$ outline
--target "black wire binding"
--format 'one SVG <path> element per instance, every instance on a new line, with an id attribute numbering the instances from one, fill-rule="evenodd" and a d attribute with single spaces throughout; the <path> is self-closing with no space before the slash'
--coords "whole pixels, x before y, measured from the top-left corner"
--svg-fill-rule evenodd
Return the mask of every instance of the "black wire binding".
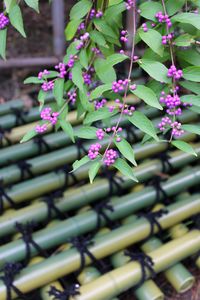
<path id="1" fill-rule="evenodd" d="M 133 126 L 127 123 L 128 124 L 124 124 L 123 127 L 124 131 L 125 130 L 127 135 L 126 138 L 128 141 L 133 143 L 133 142 L 135 143 L 139 141 L 139 137 L 137 135 Z"/>
<path id="2" fill-rule="evenodd" d="M 87 156 L 88 152 L 84 145 L 84 140 L 82 139 L 78 139 L 80 138 L 76 139 L 76 141 L 75 145 L 77 149 L 77 158 L 79 161 L 82 157 L 82 156 L 86 154 Z"/>
<path id="3" fill-rule="evenodd" d="M 0 181 L 0 215 L 2 215 L 4 211 L 4 201 L 6 201 L 14 208 L 16 208 L 16 204 L 12 199 L 7 193 L 4 188 L 3 184 L 3 180 L 1 178 Z"/>
<path id="4" fill-rule="evenodd" d="M 109 197 L 113 196 L 114 194 L 121 195 L 122 195 L 123 191 L 122 184 L 124 182 L 123 178 L 117 175 L 116 176 L 117 170 L 110 170 L 106 168 L 103 168 L 103 170 L 100 176 L 100 177 L 104 178 L 106 177 L 108 181 L 109 185 L 109 189 L 108 196 Z M 116 193 L 115 191 L 116 188 Z"/>
<path id="5" fill-rule="evenodd" d="M 170 145 L 168 145 L 168 149 L 166 151 L 159 154 L 156 156 L 160 159 L 162 167 L 162 168 L 161 172 L 167 174 L 165 173 L 172 172 L 174 171 L 174 168 L 171 162 L 170 161 L 171 157 L 170 156 L 167 152 L 170 148 Z"/>
<path id="6" fill-rule="evenodd" d="M 63 196 L 63 191 L 61 190 L 60 190 L 47 194 L 44 199 L 41 200 L 46 203 L 47 207 L 47 222 L 49 222 L 52 218 L 52 217 L 53 211 L 57 217 L 62 220 L 64 220 L 66 217 L 66 215 L 61 211 L 59 209 L 55 204 L 55 199 Z"/>
<path id="7" fill-rule="evenodd" d="M 155 175 L 153 179 L 150 181 L 149 181 L 147 185 L 152 186 L 155 188 L 156 194 L 156 200 L 155 202 L 157 203 L 162 202 L 166 205 L 169 205 L 170 203 L 169 198 L 168 200 L 168 196 L 166 192 L 162 187 L 161 182 L 163 181 L 161 177 L 159 175 Z"/>
<path id="8" fill-rule="evenodd" d="M 56 174 L 57 173 L 62 172 L 64 172 L 65 176 L 65 181 L 63 187 L 64 190 L 65 188 L 65 187 L 69 186 L 69 181 L 70 177 L 72 180 L 72 184 L 78 184 L 79 182 L 79 181 L 73 172 L 70 171 L 72 171 L 71 167 L 67 164 L 64 165 L 55 169 Z"/>
<path id="9" fill-rule="evenodd" d="M 78 270 L 77 269 L 77 274 L 80 274 L 86 266 L 86 256 L 88 256 L 91 260 L 94 265 L 104 272 L 105 266 L 102 261 L 98 261 L 94 255 L 92 254 L 88 248 L 88 246 L 94 245 L 93 244 L 93 243 L 90 239 L 90 237 L 85 237 L 79 236 L 81 237 L 75 237 L 69 240 L 70 243 L 76 248 L 80 255 L 80 266 Z"/>
<path id="10" fill-rule="evenodd" d="M 39 136 L 35 136 L 33 139 L 34 143 L 36 143 L 38 147 L 39 154 L 42 154 L 44 150 L 45 151 L 51 151 L 51 147 L 49 145 L 42 136 L 38 135 Z"/>
<path id="11" fill-rule="evenodd" d="M 139 282 L 134 288 L 136 289 L 138 288 L 144 283 L 148 276 L 147 275 L 147 269 L 150 273 L 151 278 L 154 278 L 156 274 L 153 268 L 154 263 L 151 257 L 142 252 L 136 253 L 130 252 L 132 251 L 125 250 L 125 252 L 124 252 L 126 256 L 130 257 L 130 261 L 135 261 L 139 263 L 141 268 L 141 272 L 142 274 L 141 278 Z"/>
<path id="12" fill-rule="evenodd" d="M 165 209 L 160 209 L 159 211 L 151 212 L 145 213 L 147 214 L 142 213 L 138 215 L 139 218 L 142 217 L 147 219 L 150 225 L 150 232 L 148 236 L 143 242 L 147 240 L 154 235 L 154 230 L 156 226 L 158 230 L 157 234 L 159 235 L 162 231 L 162 227 L 158 220 L 157 219 L 163 216 L 163 215 L 168 213 L 169 212 Z"/>
<path id="13" fill-rule="evenodd" d="M 101 223 L 102 219 L 104 219 L 107 225 L 112 228 L 113 223 L 111 219 L 110 219 L 105 211 L 105 210 L 109 210 L 110 212 L 114 212 L 114 209 L 111 203 L 110 204 L 108 199 L 106 199 L 97 204 L 93 206 L 93 210 L 96 212 L 97 216 L 97 222 L 96 231 L 98 231 L 101 227 Z"/>
<path id="14" fill-rule="evenodd" d="M 6 291 L 7 295 L 6 296 L 6 300 L 12 300 L 12 290 L 19 298 L 24 299 L 24 300 L 28 298 L 14 285 L 14 280 L 16 275 L 21 271 L 22 267 L 23 266 L 19 263 L 15 263 L 9 262 L 11 263 L 7 263 L 4 265 L 3 272 L 4 273 L 1 277 L 0 275 L 0 281 L 1 279 L 6 287 Z"/>
<path id="15" fill-rule="evenodd" d="M 11 141 L 9 139 L 6 135 L 6 133 L 10 133 L 11 130 L 9 129 L 4 129 L 1 125 L 0 127 L 0 147 L 4 146 L 3 145 L 3 140 L 4 140 L 9 144 L 7 145 L 11 145 Z"/>
<path id="16" fill-rule="evenodd" d="M 34 241 L 32 236 L 34 228 L 35 228 L 36 224 L 32 221 L 30 222 L 25 223 L 27 224 L 23 224 L 16 222 L 16 224 L 15 225 L 17 230 L 21 235 L 21 239 L 24 241 L 26 249 L 26 253 L 25 264 L 27 264 L 31 258 L 31 247 L 35 248 L 42 256 L 47 257 L 47 255 L 45 251 Z"/>
<path id="17" fill-rule="evenodd" d="M 16 117 L 15 126 L 18 126 L 23 125 L 27 123 L 25 119 L 24 118 L 26 114 L 27 116 L 28 112 L 24 112 L 24 111 L 20 109 L 15 107 L 12 107 L 10 108 L 12 112 L 15 116 Z"/>
<path id="18" fill-rule="evenodd" d="M 72 297 L 79 295 L 80 295 L 79 288 L 81 287 L 77 284 L 73 284 L 73 285 L 67 288 L 63 291 L 61 291 L 55 287 L 53 286 L 51 286 L 49 292 L 48 290 L 48 295 L 50 296 L 54 296 L 53 300 L 69 300 L 70 297 L 74 298 Z"/>
<path id="19" fill-rule="evenodd" d="M 21 180 L 24 180 L 26 177 L 27 174 L 29 178 L 30 176 L 31 178 L 35 176 L 34 175 L 32 171 L 31 170 L 32 164 L 29 163 L 23 160 L 19 160 L 21 161 L 16 162 L 16 164 L 20 170 L 21 174 Z"/>

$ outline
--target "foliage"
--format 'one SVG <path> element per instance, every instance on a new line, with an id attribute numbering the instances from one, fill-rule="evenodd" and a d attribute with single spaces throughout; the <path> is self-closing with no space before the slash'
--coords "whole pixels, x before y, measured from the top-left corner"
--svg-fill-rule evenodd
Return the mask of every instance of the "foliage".
<path id="1" fill-rule="evenodd" d="M 71 8 L 70 19 L 65 30 L 66 39 L 69 43 L 63 62 L 56 66 L 54 71 L 48 70 L 39 73 L 38 77 L 31 77 L 26 80 L 26 84 L 41 84 L 41 89 L 38 96 L 40 104 L 42 122 L 23 138 L 23 142 L 29 140 L 36 134 L 41 134 L 51 125 L 56 126 L 57 130 L 62 128 L 74 143 L 77 138 L 97 140 L 90 148 L 88 154 L 73 164 L 73 171 L 88 163 L 90 181 L 92 182 L 102 166 L 115 168 L 133 180 L 137 181 L 133 171 L 136 164 L 132 142 L 127 140 L 122 122 L 138 128 L 143 132 L 143 140 L 160 142 L 167 141 L 175 147 L 193 155 L 196 155 L 192 147 L 181 139 L 185 131 L 191 132 L 199 135 L 200 131 L 197 125 L 189 124 L 182 125 L 178 120 L 178 116 L 192 105 L 199 107 L 200 89 L 197 83 L 200 81 L 200 54 L 198 50 L 200 32 L 199 1 L 177 1 L 163 0 L 159 1 L 111 0 L 80 0 Z M 25 33 L 20 5 L 17 0 L 4 0 L 5 7 L 4 16 L 8 17 L 11 25 L 25 37 Z M 138 107 L 128 103 L 127 96 L 130 92 L 140 99 L 144 107 L 152 107 L 166 114 L 156 126 Z M 68 114 L 71 109 L 76 109 L 78 118 L 82 118 L 83 124 L 79 132 L 74 132 L 73 128 L 68 120 Z M 129 34 L 122 26 L 122 17 L 129 9 L 133 17 L 133 35 Z M 7 25 L 0 30 L 0 55 L 5 59 Z M 53 92 L 57 104 L 46 110 L 42 110 L 48 94 Z M 140 70 L 146 74 L 146 81 L 143 85 L 136 82 L 130 75 Z M 116 70 L 124 62 L 129 64 L 129 74 L 121 78 Z M 38 12 L 38 0 L 25 0 L 26 4 Z M 123 49 L 128 41 L 132 41 L 131 51 L 126 53 Z M 145 48 L 143 57 L 139 57 L 141 47 Z"/>

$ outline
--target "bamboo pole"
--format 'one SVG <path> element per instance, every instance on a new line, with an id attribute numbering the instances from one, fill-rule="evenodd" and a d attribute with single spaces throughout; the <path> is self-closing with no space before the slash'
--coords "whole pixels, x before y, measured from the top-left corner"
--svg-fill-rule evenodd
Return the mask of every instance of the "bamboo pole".
<path id="1" fill-rule="evenodd" d="M 91 300 L 95 299 L 98 300 L 109 299 L 123 292 L 139 282 L 141 275 L 141 270 L 140 265 L 136 262 L 132 262 L 122 267 L 112 271 L 104 275 L 100 278 L 84 286 L 80 287 L 80 296 L 75 297 L 78 300 Z M 200 230 L 194 230 L 179 239 L 177 239 L 169 242 L 157 249 L 147 254 L 154 260 L 154 269 L 156 273 L 158 273 L 166 269 L 179 261 L 180 261 L 197 252 L 200 248 Z"/>
<path id="2" fill-rule="evenodd" d="M 91 251 L 98 259 L 102 258 L 142 240 L 148 236 L 150 228 L 150 224 L 146 219 L 141 217 L 133 223 L 125 225 L 106 234 L 94 238 L 95 244 L 89 247 Z M 41 248 L 46 250 L 61 244 L 72 237 L 81 235 L 91 231 L 92 225 L 95 230 L 97 222 L 97 215 L 90 211 L 88 212 L 61 222 L 49 228 L 46 228 L 38 232 L 33 234 L 33 239 Z M 163 229 L 168 228 L 190 217 L 194 214 L 200 212 L 200 199 L 199 195 L 197 195 L 187 200 L 181 201 L 167 206 L 169 213 L 160 218 L 159 221 Z M 13 261 L 20 261 L 24 259 L 26 252 L 26 248 L 24 242 L 21 240 L 16 240 L 0 247 L 0 268 L 5 264 L 5 262 Z M 60 276 L 68 274 L 74 271 L 80 266 L 80 258 L 77 251 L 73 248 L 56 255 L 56 258 L 60 257 L 64 259 L 66 253 L 66 266 L 68 266 L 65 271 L 68 273 L 62 273 Z M 32 256 L 37 255 L 37 250 L 32 248 L 31 251 Z M 58 278 L 50 278 L 50 282 Z M 155 228 L 155 233 L 157 232 L 157 228 Z M 49 259 L 46 260 L 48 264 Z"/>
<path id="3" fill-rule="evenodd" d="M 16 279 L 14 283 L 21 291 L 25 293 L 49 283 L 78 269 L 80 265 L 80 254 L 73 248 L 49 258 L 35 265 L 25 268 Z M 108 273 L 100 278 L 85 286 L 81 287 L 81 295 L 78 299 L 84 300 L 88 299 L 108 299 L 117 295 L 126 290 L 135 284 L 140 280 L 141 274 L 140 265 L 137 263 L 129 263 L 128 265 Z M 97 259 L 102 258 L 142 240 L 149 234 L 149 224 L 143 217 L 134 224 L 127 225 L 94 239 L 95 244 L 89 247 L 90 251 L 94 254 Z M 158 249 L 150 253 L 155 265 L 155 272 L 161 272 L 181 260 L 197 252 L 200 248 L 200 230 L 194 230 L 181 238 L 170 242 Z M 159 219 L 162 227 L 166 229 L 191 216 L 200 208 L 200 204 L 192 206 L 189 200 L 187 204 L 179 203 L 178 208 L 176 203 L 167 207 L 169 213 Z M 6 300 L 6 288 L 3 283 L 0 283 L 0 300 Z M 91 262 L 87 256 L 86 263 L 88 264 Z M 16 297 L 13 294 L 13 299 Z"/>
<path id="4" fill-rule="evenodd" d="M 49 173 L 45 175 L 17 184 L 10 189 L 5 191 L 11 198 L 16 203 L 26 202 L 30 200 L 43 195 L 51 192 L 64 186 L 66 173 L 64 171 L 59 173 L 53 172 Z M 80 199 L 84 199 L 87 201 L 94 201 L 101 198 L 108 196 L 109 192 L 109 183 L 107 179 L 97 179 L 93 185 L 89 184 L 83 187 L 84 186 L 75 189 L 77 190 L 71 189 L 68 190 L 68 204 L 73 206 L 75 202 L 82 203 Z M 135 174 L 140 182 L 145 182 L 157 173 L 162 171 L 162 165 L 161 161 L 155 159 L 145 163 L 141 163 L 138 167 L 134 168 Z M 169 160 L 175 169 L 178 169 L 192 162 L 197 160 L 199 156 L 196 157 L 180 151 L 176 151 L 171 154 L 171 159 Z M 123 179 L 122 189 L 130 188 L 134 186 L 136 183 L 121 174 L 118 175 Z M 197 179 L 199 170 L 197 168 L 196 173 L 191 174 L 191 178 Z M 7 208 L 11 206 L 8 202 L 4 202 L 4 207 Z M 194 149 L 199 154 L 200 150 L 200 146 Z M 86 166 L 84 171 L 87 172 Z M 114 186 L 114 192 L 116 189 Z"/>

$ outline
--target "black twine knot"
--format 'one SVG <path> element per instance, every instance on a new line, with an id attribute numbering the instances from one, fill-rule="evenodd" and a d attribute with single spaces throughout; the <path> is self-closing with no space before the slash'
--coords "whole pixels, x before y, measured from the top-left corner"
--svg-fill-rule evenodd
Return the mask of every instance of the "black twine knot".
<path id="1" fill-rule="evenodd" d="M 81 159 L 83 155 L 88 154 L 88 152 L 84 145 L 84 140 L 82 139 L 78 139 L 80 138 L 76 139 L 76 141 L 75 145 L 77 149 L 77 159 L 79 160 Z"/>
<path id="2" fill-rule="evenodd" d="M 70 297 L 74 297 L 75 296 L 80 295 L 79 288 L 80 288 L 79 284 L 73 284 L 63 291 L 60 291 L 60 290 L 53 286 L 51 286 L 49 291 L 48 292 L 49 296 L 54 296 L 53 300 L 69 300 Z"/>
<path id="3" fill-rule="evenodd" d="M 109 217 L 105 211 L 106 210 L 111 211 L 109 212 L 114 212 L 114 209 L 111 203 L 108 202 L 110 201 L 106 199 L 106 200 L 100 202 L 93 206 L 93 210 L 96 212 L 97 216 L 97 223 L 96 230 L 99 230 L 101 227 L 101 223 L 102 219 L 104 219 L 106 223 L 109 227 L 112 227 L 112 221 Z"/>
<path id="4" fill-rule="evenodd" d="M 139 288 L 145 281 L 148 277 L 147 275 L 147 271 L 151 272 L 150 273 L 151 278 L 154 278 L 156 274 L 153 268 L 154 263 L 151 257 L 149 256 L 144 253 L 140 252 L 138 253 L 134 253 L 130 251 L 125 250 L 125 252 L 124 252 L 126 256 L 130 257 L 130 261 L 135 261 L 139 263 L 141 268 L 141 271 L 142 275 L 140 280 L 138 284 L 136 286 L 135 284 L 135 289 Z"/>
<path id="5" fill-rule="evenodd" d="M 4 201 L 6 201 L 14 208 L 16 208 L 16 204 L 15 203 L 10 196 L 9 196 L 4 188 L 3 184 L 3 180 L 1 178 L 0 180 L 0 215 L 2 215 L 4 211 Z"/>
<path id="6" fill-rule="evenodd" d="M 169 212 L 165 209 L 160 209 L 160 210 L 153 212 L 149 212 L 145 214 L 141 213 L 140 215 L 139 213 L 139 218 L 142 217 L 147 219 L 150 225 L 150 232 L 148 236 L 145 240 L 147 240 L 152 236 L 154 235 L 154 230 L 156 226 L 158 230 L 157 234 L 160 234 L 162 231 L 162 227 L 158 220 L 157 219 L 163 216 L 163 215 L 168 213 Z"/>
<path id="7" fill-rule="evenodd" d="M 0 145 L 2 148 L 3 144 L 3 140 L 7 140 L 5 141 L 9 144 L 7 145 L 11 145 L 11 143 L 10 139 L 5 135 L 11 131 L 10 129 L 4 129 L 1 125 L 0 127 Z"/>
<path id="8" fill-rule="evenodd" d="M 168 196 L 165 190 L 163 189 L 161 184 L 163 180 L 160 175 L 155 175 L 153 179 L 147 184 L 150 185 L 154 187 L 156 192 L 156 203 L 158 203 L 162 201 L 165 205 L 169 205 L 170 203 L 169 198 L 168 200 Z"/>
<path id="9" fill-rule="evenodd" d="M 34 139 L 33 138 L 35 145 L 36 143 L 38 147 L 38 151 L 40 155 L 41 154 L 45 151 L 51 151 L 51 149 L 49 145 L 42 136 L 38 135 L 39 136 L 35 136 Z"/>
<path id="10" fill-rule="evenodd" d="M 70 243 L 76 248 L 80 255 L 80 267 L 77 272 L 77 274 L 80 274 L 86 266 L 86 256 L 88 256 L 94 265 L 100 269 L 104 270 L 105 268 L 105 264 L 104 266 L 103 262 L 97 260 L 97 258 L 92 254 L 88 248 L 90 246 L 94 244 L 90 239 L 90 236 L 86 237 L 80 236 L 82 237 L 75 237 L 69 240 Z"/>
<path id="11" fill-rule="evenodd" d="M 170 156 L 167 152 L 163 152 L 159 154 L 158 157 L 160 159 L 162 167 L 162 171 L 161 172 L 163 173 L 172 172 L 174 171 L 174 168 L 170 161 L 171 157 Z"/>
<path id="12" fill-rule="evenodd" d="M 26 122 L 25 118 L 24 117 L 29 113 L 27 112 L 26 112 L 20 109 L 15 107 L 11 107 L 11 110 L 12 112 L 15 116 L 16 117 L 15 126 L 19 126 L 25 124 Z"/>
<path id="13" fill-rule="evenodd" d="M 3 272 L 4 273 L 1 277 L 0 275 L 0 281 L 1 279 L 6 287 L 6 291 L 7 295 L 6 296 L 6 300 L 12 300 L 12 291 L 16 292 L 15 293 L 19 298 L 26 299 L 25 295 L 14 285 L 14 280 L 16 275 L 19 274 L 22 268 L 22 265 L 19 263 L 15 263 L 9 262 L 11 263 L 7 263 L 4 265 Z"/>
<path id="14" fill-rule="evenodd" d="M 117 170 L 110 170 L 106 168 L 104 168 L 102 174 L 100 176 L 104 178 L 105 176 L 108 181 L 109 187 L 108 197 L 111 197 L 113 194 L 122 195 L 123 191 L 122 187 L 122 183 L 124 182 L 123 178 L 117 175 Z"/>
<path id="15" fill-rule="evenodd" d="M 32 171 L 31 170 L 32 164 L 27 162 L 23 160 L 21 160 L 16 163 L 19 169 L 20 169 L 21 175 L 21 180 L 24 180 L 28 174 L 28 177 L 34 177 L 34 175 Z"/>
<path id="16" fill-rule="evenodd" d="M 65 214 L 61 211 L 60 210 L 55 204 L 55 199 L 63 196 L 63 191 L 61 190 L 60 190 L 50 193 L 47 195 L 45 197 L 42 201 L 46 203 L 47 207 L 47 221 L 49 222 L 52 218 L 52 217 L 53 211 L 57 217 L 62 220 L 64 220 L 66 218 Z"/>
<path id="17" fill-rule="evenodd" d="M 30 222 L 25 223 L 27 224 L 23 224 L 16 222 L 16 227 L 17 231 L 21 234 L 21 238 L 24 242 L 25 243 L 26 251 L 25 263 L 26 265 L 29 261 L 31 257 L 31 247 L 32 247 L 45 257 L 47 257 L 47 255 L 43 249 L 35 242 L 32 236 L 35 226 L 36 228 L 36 223 L 32 221 Z"/>
<path id="18" fill-rule="evenodd" d="M 70 171 L 72 171 L 71 167 L 67 164 L 66 164 L 62 166 L 57 168 L 55 171 L 56 173 L 63 172 L 64 172 L 65 176 L 65 180 L 64 184 L 63 189 L 68 186 L 69 186 L 69 181 L 71 177 L 72 181 L 72 184 L 76 184 L 80 182 L 78 180 L 77 178 L 73 172 Z"/>

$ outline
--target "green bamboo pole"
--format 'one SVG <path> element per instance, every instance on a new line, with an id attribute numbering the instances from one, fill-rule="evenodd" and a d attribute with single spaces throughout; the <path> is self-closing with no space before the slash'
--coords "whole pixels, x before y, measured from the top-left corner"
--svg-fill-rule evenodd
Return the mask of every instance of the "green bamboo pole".
<path id="1" fill-rule="evenodd" d="M 65 212 L 96 201 L 107 196 L 109 191 L 109 185 L 107 179 L 99 179 L 92 185 L 88 184 L 84 186 L 78 187 L 75 189 L 70 189 L 65 192 L 63 199 L 58 199 L 55 203 L 61 211 Z M 29 181 L 28 187 L 25 183 L 21 183 L 15 186 L 15 194 L 8 193 L 12 199 L 17 202 L 25 201 L 41 193 L 41 189 L 44 194 L 53 190 L 57 187 L 58 188 L 64 184 L 64 177 L 63 173 L 59 174 L 51 173 Z M 42 202 L 36 202 L 29 206 L 14 212 L 10 212 L 0 218 L 0 236 L 10 233 L 14 231 L 14 224 L 17 222 L 26 222 L 32 219 L 36 221 L 40 221 L 45 220 L 48 212 L 46 204 Z M 199 182 L 200 170 L 198 167 L 181 174 L 176 176 L 177 180 L 175 186 L 170 179 L 168 182 L 163 184 L 163 188 L 167 190 L 167 192 L 174 191 L 172 193 L 180 192 L 180 188 L 179 181 L 185 189 Z M 160 160 L 157 160 L 145 163 L 142 163 L 139 167 L 135 168 L 135 173 L 139 180 L 143 182 L 151 178 L 157 172 L 162 171 L 162 166 Z M 174 168 L 179 168 L 193 161 L 195 161 L 196 157 L 179 151 L 177 151 L 172 154 L 170 161 Z M 137 210 L 137 206 L 139 203 L 139 208 L 144 207 L 144 205 L 151 205 L 155 200 L 155 189 L 149 187 L 144 191 L 149 191 L 147 198 L 147 204 L 145 204 L 144 199 L 146 193 L 142 191 L 134 195 L 136 206 L 132 207 Z M 134 182 L 126 178 L 122 177 L 124 180 L 122 188 L 125 188 L 135 186 Z M 126 199 L 132 199 L 132 194 L 124 197 Z M 5 201 L 5 206 L 9 208 L 9 206 Z M 58 176 L 60 176 L 60 181 L 58 180 Z M 18 196 L 14 198 L 13 195 L 17 195 Z M 139 202 L 136 195 L 138 195 Z M 19 196 L 17 193 L 19 191 Z"/>
<path id="2" fill-rule="evenodd" d="M 80 287 L 80 296 L 77 296 L 76 300 L 92 300 L 94 299 L 99 300 L 108 299 L 123 292 L 139 282 L 141 275 L 141 270 L 140 265 L 136 262 L 132 262 L 122 267 L 112 271 L 106 274 L 100 278 L 84 286 Z M 200 230 L 194 230 L 179 239 L 169 242 L 157 249 L 148 254 L 154 262 L 154 269 L 156 273 L 158 273 L 166 269 L 170 266 L 186 258 L 192 254 L 196 253 L 200 248 Z"/>
<path id="3" fill-rule="evenodd" d="M 125 248 L 144 239 L 149 235 L 150 225 L 146 219 L 142 217 L 133 223 L 122 226 L 122 227 L 100 236 L 94 239 L 96 241 L 94 245 L 90 247 L 92 253 L 99 259 Z M 33 234 L 34 241 L 44 249 L 49 249 L 58 246 L 71 237 L 81 235 L 91 231 L 92 225 L 95 229 L 97 222 L 97 215 L 91 211 L 77 216 L 61 222 L 49 228 L 46 228 L 38 232 Z M 168 228 L 190 217 L 195 213 L 200 212 L 200 199 L 199 195 L 196 195 L 190 199 L 171 204 L 167 208 L 169 213 L 160 218 L 159 221 L 163 229 Z M 26 252 L 26 248 L 24 242 L 21 240 L 16 240 L 0 247 L 0 268 L 7 262 L 12 261 L 20 261 L 24 259 Z M 73 248 L 56 255 L 57 258 L 66 254 L 69 261 L 69 267 L 66 274 L 68 274 L 74 271 L 78 268 L 80 262 L 80 258 L 77 251 Z M 38 253 L 34 247 L 31 251 L 32 257 Z M 154 232 L 158 232 L 156 227 Z M 49 281 L 55 280 L 55 278 Z"/>
<path id="4" fill-rule="evenodd" d="M 13 283 L 24 293 L 28 292 L 49 283 L 78 269 L 80 265 L 80 254 L 73 248 L 49 258 L 35 265 L 30 266 L 24 269 Z M 108 299 L 117 295 L 134 285 L 140 280 L 141 274 L 139 263 L 131 263 L 119 269 L 112 271 L 89 284 L 81 287 L 81 295 L 79 299 Z M 149 222 L 142 218 L 136 222 L 134 227 L 132 224 L 116 229 L 109 233 L 94 239 L 95 244 L 89 247 L 90 250 L 98 260 L 142 240 L 149 234 Z M 155 250 L 150 254 L 155 264 L 155 272 L 161 272 L 181 260 L 197 252 L 200 248 L 200 230 L 194 230 L 180 238 L 168 243 L 157 250 Z M 159 219 L 162 227 L 166 229 L 187 218 L 193 215 L 195 210 L 200 209 L 199 204 L 192 208 L 190 202 L 186 205 L 180 202 L 178 208 L 176 203 L 167 207 L 169 213 Z M 3 283 L 0 283 L 0 300 L 6 300 L 6 288 Z M 91 262 L 87 256 L 86 263 L 88 264 Z M 112 280 L 115 279 L 115 284 Z M 103 292 L 103 297 L 101 297 Z"/>

